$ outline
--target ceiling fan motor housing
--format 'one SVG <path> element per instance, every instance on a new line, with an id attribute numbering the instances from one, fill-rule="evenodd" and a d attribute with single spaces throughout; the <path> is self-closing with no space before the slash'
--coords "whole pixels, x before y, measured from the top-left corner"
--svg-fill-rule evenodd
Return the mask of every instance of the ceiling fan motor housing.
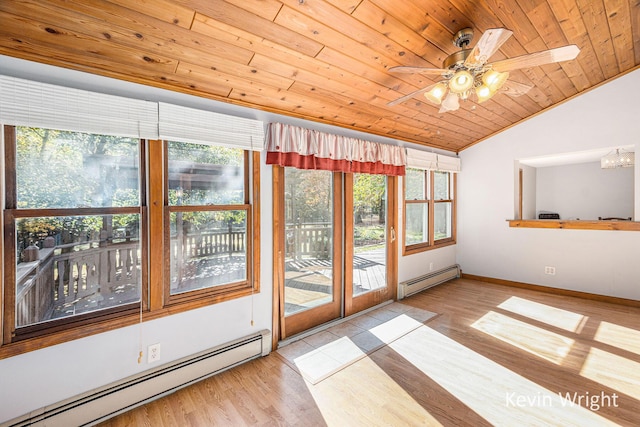
<path id="1" fill-rule="evenodd" d="M 469 45 L 474 36 L 472 28 L 463 28 L 457 32 L 454 36 L 453 41 L 454 45 L 462 49 L 463 49 Z"/>
<path id="2" fill-rule="evenodd" d="M 472 49 L 463 49 L 448 56 L 443 62 L 443 68 L 453 70 L 464 67 L 464 62 L 472 51 Z"/>

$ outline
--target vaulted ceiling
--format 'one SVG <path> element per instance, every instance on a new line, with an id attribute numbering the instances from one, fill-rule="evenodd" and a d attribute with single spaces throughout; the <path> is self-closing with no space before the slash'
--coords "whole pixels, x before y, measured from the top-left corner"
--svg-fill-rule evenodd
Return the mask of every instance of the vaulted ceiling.
<path id="1" fill-rule="evenodd" d="M 640 0 L 225 0 L 68 0 L 1 0 L 0 5 L 0 54 L 102 75 L 329 124 L 453 151 L 461 150 L 554 105 L 635 68 L 640 64 Z M 441 68 L 444 58 L 460 49 L 451 42 L 455 33 L 468 26 L 476 33 L 470 47 L 490 28 L 507 28 L 514 33 L 488 61 L 492 62 L 574 43 L 582 50 L 575 60 L 512 71 L 509 80 L 533 87 L 518 98 L 499 93 L 486 102 L 463 101 L 458 111 L 443 113 L 420 94 L 398 105 L 388 106 L 389 102 L 437 82 L 438 76 L 389 72 L 389 68 L 403 65 Z"/>

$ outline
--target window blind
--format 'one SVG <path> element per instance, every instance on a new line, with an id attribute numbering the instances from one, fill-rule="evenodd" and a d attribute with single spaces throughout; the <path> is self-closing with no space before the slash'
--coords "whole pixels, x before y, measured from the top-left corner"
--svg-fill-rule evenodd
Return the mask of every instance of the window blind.
<path id="1" fill-rule="evenodd" d="M 437 157 L 436 170 L 441 171 L 446 171 L 450 172 L 457 173 L 461 171 L 461 163 L 460 158 L 442 155 L 438 154 Z"/>
<path id="2" fill-rule="evenodd" d="M 0 122 L 11 125 L 48 128 L 52 129 L 139 138 L 158 139 L 157 126 L 158 113 L 157 103 L 145 101 L 26 80 L 8 76 L 0 76 Z"/>
<path id="3" fill-rule="evenodd" d="M 261 121 L 222 114 L 164 103 L 159 103 L 159 137 L 166 140 L 213 145 L 219 145 L 236 148 L 241 148 L 246 150 L 261 151 L 264 143 L 264 126 Z"/>
<path id="4" fill-rule="evenodd" d="M 407 148 L 407 167 L 417 169 L 432 170 L 452 172 L 456 173 L 461 171 L 461 163 L 459 158 L 455 157 L 438 154 Z"/>
<path id="5" fill-rule="evenodd" d="M 415 150 L 407 148 L 407 167 L 417 169 L 431 170 L 436 168 L 437 160 L 437 154 L 423 151 Z"/>

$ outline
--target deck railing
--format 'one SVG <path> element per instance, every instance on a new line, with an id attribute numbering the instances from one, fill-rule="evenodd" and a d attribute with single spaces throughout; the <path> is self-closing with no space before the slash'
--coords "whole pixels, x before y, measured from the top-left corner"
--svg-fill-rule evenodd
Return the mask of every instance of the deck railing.
<path id="1" fill-rule="evenodd" d="M 306 257 L 320 259 L 327 259 L 331 258 L 332 244 L 332 230 L 331 223 L 325 222 L 320 223 L 290 223 L 285 225 L 285 257 L 289 259 L 295 259 L 299 257 Z"/>
<path id="2" fill-rule="evenodd" d="M 40 260 L 18 264 L 16 280 L 17 289 L 16 302 L 16 326 L 24 326 L 53 318 L 55 309 L 65 305 L 72 305 L 76 302 L 93 295 L 96 303 L 104 298 L 104 294 L 111 293 L 114 287 L 138 284 L 140 272 L 140 261 L 139 244 L 135 242 L 125 242 L 112 244 L 102 247 L 92 247 L 82 250 L 73 250 L 79 246 L 90 246 L 96 242 L 83 242 L 83 243 L 64 245 L 48 249 L 40 250 Z"/>
<path id="3" fill-rule="evenodd" d="M 54 305 L 54 290 L 51 284 L 53 281 L 53 265 L 52 250 L 44 251 L 47 254 L 41 254 L 42 260 L 18 264 L 17 275 L 16 314 L 16 325 L 21 326 L 31 324 L 47 318 Z"/>
<path id="4" fill-rule="evenodd" d="M 32 324 L 58 317 L 61 307 L 68 306 L 70 310 L 75 310 L 76 303 L 84 299 L 91 299 L 90 303 L 85 303 L 85 311 L 93 308 L 104 308 L 110 305 L 106 302 L 101 302 L 108 298 L 115 290 L 140 283 L 141 265 L 140 243 L 127 241 L 116 243 L 108 243 L 97 241 L 57 245 L 53 248 L 40 249 L 38 261 L 22 262 L 17 265 L 16 284 L 16 323 L 18 327 Z M 246 252 L 246 229 L 232 229 L 210 232 L 184 234 L 181 260 L 211 256 L 230 255 Z M 180 247 L 174 233 L 171 240 L 171 249 L 176 255 Z"/>
<path id="5" fill-rule="evenodd" d="M 182 246 L 183 250 L 182 259 L 196 258 L 200 257 L 239 253 L 244 253 L 246 250 L 246 231 L 244 228 L 240 229 L 232 229 L 230 226 L 228 230 L 218 230 L 209 232 L 193 233 L 184 234 Z M 177 233 L 171 234 L 171 250 L 173 254 L 177 254 L 180 244 Z"/>

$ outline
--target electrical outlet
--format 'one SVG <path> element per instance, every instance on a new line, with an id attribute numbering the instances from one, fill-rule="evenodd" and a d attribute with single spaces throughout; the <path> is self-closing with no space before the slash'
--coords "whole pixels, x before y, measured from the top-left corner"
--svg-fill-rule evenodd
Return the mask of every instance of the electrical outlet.
<path id="1" fill-rule="evenodd" d="M 555 267 L 547 266 L 545 266 L 545 274 L 550 275 L 555 275 L 556 273 Z"/>
<path id="2" fill-rule="evenodd" d="M 158 344 L 149 345 L 148 348 L 147 362 L 150 363 L 156 362 L 160 360 L 160 355 L 161 347 L 160 343 L 156 343 Z"/>

